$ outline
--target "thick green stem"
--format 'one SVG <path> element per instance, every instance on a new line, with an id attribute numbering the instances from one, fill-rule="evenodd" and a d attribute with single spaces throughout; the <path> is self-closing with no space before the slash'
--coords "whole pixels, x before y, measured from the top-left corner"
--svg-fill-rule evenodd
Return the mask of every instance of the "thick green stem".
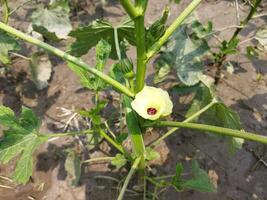
<path id="1" fill-rule="evenodd" d="M 189 117 L 182 122 L 188 122 L 192 121 L 198 117 L 209 109 L 218 102 L 216 99 L 213 99 L 210 103 L 194 114 Z M 176 127 L 171 129 L 162 136 L 159 138 L 154 142 L 150 145 L 153 148 L 157 145 L 163 140 L 172 134 L 180 128 Z"/>
<path id="2" fill-rule="evenodd" d="M 79 59 L 56 48 L 50 45 L 30 36 L 19 31 L 1 22 L 0 23 L 0 29 L 1 29 L 17 37 L 35 45 L 46 50 L 51 53 L 62 58 L 63 59 L 68 61 L 89 72 L 97 76 L 107 83 L 111 85 L 117 90 L 122 93 L 130 97 L 134 97 L 134 93 L 131 91 L 126 87 L 120 83 L 110 77 L 109 76 L 94 68 L 88 67 L 88 65 L 80 59 Z"/>
<path id="3" fill-rule="evenodd" d="M 135 19 L 135 23 L 136 39 L 137 58 L 136 80 L 135 91 L 137 93 L 143 89 L 145 82 L 146 64 L 146 55 L 145 36 L 145 32 L 144 17 L 143 15 Z"/>
<path id="4" fill-rule="evenodd" d="M 130 0 L 120 0 L 121 3 L 125 10 L 132 19 L 133 19 L 137 18 L 140 14 L 138 11 L 134 6 Z"/>
<path id="5" fill-rule="evenodd" d="M 133 150 L 135 157 L 139 157 L 141 158 L 140 163 L 138 167 L 139 177 L 139 184 L 141 185 L 144 180 L 145 169 L 146 165 L 145 158 L 145 147 L 142 132 L 140 128 L 138 120 L 136 115 L 132 109 L 131 106 L 131 99 L 125 96 L 124 99 L 124 106 L 126 110 L 126 120 L 129 134 L 131 139 Z"/>
<path id="6" fill-rule="evenodd" d="M 193 0 L 190 4 L 179 16 L 168 28 L 162 37 L 151 47 L 147 53 L 147 58 L 148 60 L 155 54 L 159 51 L 162 46 L 168 39 L 172 34 L 183 22 L 197 7 L 201 2 L 203 0 Z"/>
<path id="7" fill-rule="evenodd" d="M 247 132 L 241 130 L 237 130 L 221 127 L 214 126 L 210 125 L 201 124 L 193 123 L 180 122 L 166 121 L 163 121 L 156 123 L 155 126 L 162 127 L 178 127 L 182 128 L 193 129 L 197 130 L 204 131 L 203 133 L 212 132 L 212 133 L 216 133 L 222 135 L 240 138 L 253 141 L 262 143 L 267 144 L 267 138 L 266 136 L 258 135 L 253 133 Z"/>
<path id="8" fill-rule="evenodd" d="M 136 158 L 136 159 L 133 164 L 130 171 L 127 176 L 124 183 L 119 195 L 120 196 L 116 199 L 119 200 L 123 200 L 123 196 L 124 196 L 126 190 L 131 178 L 132 178 L 132 177 L 134 173 L 138 168 L 139 163 L 140 163 L 142 158 L 140 157 Z"/>
<path id="9" fill-rule="evenodd" d="M 130 135 L 134 153 L 136 157 L 143 156 L 145 152 L 145 147 L 142 134 L 136 114 L 134 112 L 131 107 L 131 102 L 130 98 L 126 97 L 124 97 L 124 104 L 126 111 L 126 119 L 129 135 Z"/>

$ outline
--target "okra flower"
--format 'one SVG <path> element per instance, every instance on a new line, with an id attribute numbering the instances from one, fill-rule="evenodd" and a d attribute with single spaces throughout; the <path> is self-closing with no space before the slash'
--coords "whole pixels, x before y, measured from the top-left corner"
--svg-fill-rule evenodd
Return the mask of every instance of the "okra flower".
<path id="1" fill-rule="evenodd" d="M 154 120 L 158 119 L 158 118 L 167 116 L 167 115 L 171 114 L 173 107 L 172 100 L 171 102 L 170 97 L 168 93 L 160 88 L 145 86 L 140 92 L 136 94 L 135 98 L 132 102 L 131 105 L 134 110 L 142 117 L 145 119 Z"/>

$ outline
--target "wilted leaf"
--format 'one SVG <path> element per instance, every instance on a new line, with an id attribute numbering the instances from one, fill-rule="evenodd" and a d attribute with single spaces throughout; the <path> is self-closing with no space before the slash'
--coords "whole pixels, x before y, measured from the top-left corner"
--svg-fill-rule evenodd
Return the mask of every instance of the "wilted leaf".
<path id="1" fill-rule="evenodd" d="M 183 185 L 184 188 L 189 189 L 193 189 L 202 192 L 216 192 L 216 188 L 215 187 L 211 182 L 208 175 L 205 171 L 198 167 L 200 166 L 198 164 L 196 160 L 192 161 L 192 168 L 193 178 L 190 180 L 186 181 Z"/>
<path id="2" fill-rule="evenodd" d="M 161 82 L 165 80 L 167 76 L 171 71 L 171 67 L 164 59 L 162 55 L 161 57 L 160 57 L 158 62 L 156 62 L 156 67 L 155 65 L 156 70 L 153 82 L 156 84 Z"/>
<path id="3" fill-rule="evenodd" d="M 36 149 L 39 145 L 47 140 L 47 138 L 43 136 L 38 135 L 37 131 L 38 131 L 40 125 L 39 121 L 31 110 L 27 108 L 23 107 L 22 112 L 19 118 L 16 118 L 12 110 L 4 106 L 0 106 L 0 124 L 9 129 L 4 132 L 3 138 L 0 142 L 0 161 L 4 164 L 8 163 L 12 159 L 21 153 L 21 156 L 17 163 L 13 178 L 17 183 L 26 184 L 30 177 L 32 173 L 33 167 L 33 154 Z"/>
<path id="4" fill-rule="evenodd" d="M 11 61 L 8 54 L 11 51 L 19 51 L 21 48 L 19 44 L 16 39 L 4 32 L 0 31 L 0 62 L 1 62 L 6 65 L 11 63 Z"/>
<path id="5" fill-rule="evenodd" d="M 174 51 L 176 51 L 176 56 L 175 67 L 177 71 L 177 74 L 180 80 L 185 84 L 191 86 L 189 85 L 194 85 L 198 83 L 199 81 L 199 76 L 202 75 L 202 70 L 203 64 L 201 60 L 202 57 L 208 52 L 209 48 L 208 44 L 203 40 L 199 40 L 195 41 L 191 40 L 187 35 L 186 30 L 186 26 L 184 26 L 175 32 L 171 39 L 175 41 L 175 43 L 173 47 Z"/>
<path id="6" fill-rule="evenodd" d="M 193 16 L 184 24 L 172 34 L 166 46 L 166 50 L 162 52 L 160 56 L 156 61 L 157 70 L 155 80 L 165 80 L 163 75 L 167 75 L 170 68 L 175 68 L 177 72 L 178 77 L 184 84 L 189 86 L 197 84 L 200 81 L 199 78 L 202 74 L 203 64 L 203 57 L 209 53 L 209 47 L 207 42 L 204 38 L 199 38 L 201 35 L 210 31 L 211 27 L 207 27 L 201 26 L 199 22 L 194 19 L 197 18 Z M 164 72 L 166 72 L 159 77 L 160 68 L 164 66 Z M 190 27 L 189 23 L 193 23 L 194 27 L 190 29 L 194 33 L 188 33 Z"/>
<path id="7" fill-rule="evenodd" d="M 255 39 L 257 39 L 259 43 L 263 46 L 266 51 L 267 49 L 267 26 L 264 27 L 258 30 L 256 34 Z"/>
<path id="8" fill-rule="evenodd" d="M 39 52 L 35 53 L 31 56 L 30 64 L 32 79 L 35 84 L 37 88 L 37 89 L 41 90 L 47 87 L 49 83 L 48 82 L 51 77 L 52 70 L 52 66 L 51 62 L 47 53 Z"/>
<path id="9" fill-rule="evenodd" d="M 133 45 L 135 44 L 135 35 L 133 22 L 130 20 L 128 20 L 115 27 L 113 27 L 110 23 L 106 21 L 96 20 L 89 25 L 84 27 L 77 28 L 76 30 L 72 31 L 71 31 L 69 35 L 77 39 L 76 40 L 71 46 L 70 49 L 72 54 L 79 57 L 85 54 L 102 39 L 103 39 L 108 42 L 111 46 L 111 52 L 110 57 L 115 59 L 117 56 L 114 37 L 114 29 L 117 29 L 118 36 L 118 40 L 119 42 L 124 40 L 125 39 Z"/>
<path id="10" fill-rule="evenodd" d="M 74 151 L 70 151 L 68 154 L 64 165 L 66 170 L 67 171 L 69 180 L 70 180 L 69 184 L 72 186 L 77 186 L 79 182 L 81 174 L 81 163 L 80 159 Z"/>
<path id="11" fill-rule="evenodd" d="M 32 14 L 31 18 L 32 20 L 32 24 L 33 30 L 42 34 L 46 38 L 54 40 L 58 38 L 59 39 L 67 39 L 67 37 L 72 28 L 69 18 L 68 14 L 69 10 L 70 9 L 66 7 L 66 1 L 61 0 L 63 1 L 53 1 L 50 5 L 50 7 L 46 8 L 40 5 L 37 8 Z M 54 37 L 56 36 L 57 38 Z"/>
<path id="12" fill-rule="evenodd" d="M 246 46 L 246 54 L 249 59 L 258 58 L 259 55 L 258 50 L 258 49 L 252 46 L 248 46 L 247 48 Z"/>

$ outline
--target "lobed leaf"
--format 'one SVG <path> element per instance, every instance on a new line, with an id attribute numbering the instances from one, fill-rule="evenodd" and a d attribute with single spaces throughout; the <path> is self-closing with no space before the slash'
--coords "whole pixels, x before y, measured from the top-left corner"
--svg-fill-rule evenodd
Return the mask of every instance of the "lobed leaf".
<path id="1" fill-rule="evenodd" d="M 33 159 L 32 157 L 34 152 L 39 145 L 47 140 L 47 137 L 42 136 L 37 133 L 40 123 L 38 119 L 30 109 L 23 107 L 19 118 L 17 118 L 12 110 L 4 106 L 0 106 L 0 124 L 9 129 L 4 131 L 4 135 L 0 143 L 0 162 L 4 164 L 8 163 L 12 159 L 17 156 L 21 154 L 16 167 L 15 171 L 13 175 L 13 179 L 18 183 L 25 184 L 29 179 L 32 173 L 33 167 Z"/>
<path id="2" fill-rule="evenodd" d="M 115 27 L 113 27 L 109 22 L 101 20 L 96 20 L 87 26 L 83 27 L 80 27 L 73 31 L 71 31 L 69 35 L 75 38 L 76 38 L 76 40 L 70 47 L 71 54 L 75 55 L 75 56 L 79 57 L 85 54 L 93 47 L 102 39 L 103 39 L 108 42 L 111 46 L 111 52 L 110 57 L 114 59 L 117 58 L 115 42 L 114 37 L 114 29 L 116 28 L 117 29 L 118 37 L 119 42 L 124 40 L 125 39 L 133 45 L 135 45 L 135 35 L 133 21 L 129 20 L 123 22 L 119 25 Z"/>
<path id="3" fill-rule="evenodd" d="M 187 189 L 193 189 L 202 192 L 216 192 L 216 188 L 215 187 L 211 182 L 207 173 L 199 167 L 198 162 L 194 160 L 192 163 L 192 168 L 193 178 L 190 180 L 186 181 L 183 185 L 184 188 Z"/>

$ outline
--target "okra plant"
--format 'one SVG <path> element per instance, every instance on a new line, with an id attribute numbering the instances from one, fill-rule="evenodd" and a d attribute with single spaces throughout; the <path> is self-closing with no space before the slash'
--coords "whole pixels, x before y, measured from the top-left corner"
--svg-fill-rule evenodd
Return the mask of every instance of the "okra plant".
<path id="1" fill-rule="evenodd" d="M 167 178 L 157 177 L 149 172 L 149 161 L 158 158 L 159 154 L 155 149 L 159 143 L 171 135 L 175 134 L 179 128 L 191 129 L 196 130 L 200 133 L 209 133 L 224 136 L 228 143 L 232 153 L 237 148 L 241 148 L 244 140 L 248 140 L 267 144 L 267 137 L 254 133 L 246 132 L 242 128 L 237 114 L 221 102 L 214 92 L 215 88 L 210 77 L 203 74 L 195 73 L 194 67 L 198 67 L 199 62 L 198 57 L 194 58 L 194 54 L 190 55 L 190 51 L 186 52 L 192 43 L 186 41 L 182 33 L 185 29 L 187 21 L 203 0 L 193 0 L 171 24 L 167 25 L 169 13 L 168 7 L 163 12 L 162 17 L 148 27 L 145 26 L 145 15 L 149 0 L 119 0 L 122 6 L 128 15 L 127 19 L 114 27 L 110 22 L 98 19 L 87 26 L 79 27 L 72 32 L 65 13 L 69 12 L 68 1 L 60 0 L 52 0 L 48 8 L 39 8 L 32 17 L 32 28 L 44 37 L 46 41 L 64 39 L 66 28 L 69 36 L 73 37 L 77 40 L 70 45 L 67 51 L 63 51 L 28 34 L 22 32 L 8 25 L 8 15 L 0 25 L 0 40 L 5 41 L 5 38 L 20 39 L 32 44 L 49 53 L 59 57 L 67 62 L 68 67 L 80 78 L 82 86 L 94 92 L 95 107 L 90 110 L 81 110 L 78 114 L 91 120 L 91 126 L 87 130 L 59 133 L 40 133 L 40 122 L 30 109 L 23 107 L 19 117 L 9 107 L 0 106 L 0 124 L 5 128 L 0 143 L 0 162 L 6 164 L 15 157 L 20 155 L 13 176 L 14 181 L 21 184 L 26 184 L 31 176 L 34 167 L 33 154 L 40 145 L 46 142 L 51 138 L 58 137 L 82 135 L 86 136 L 95 143 L 104 139 L 117 150 L 117 154 L 112 157 L 97 158 L 94 160 L 105 160 L 120 168 L 130 163 L 129 172 L 119 193 L 118 200 L 123 199 L 131 178 L 136 174 L 138 190 L 143 192 L 143 198 L 156 199 L 156 192 L 151 195 L 147 190 L 149 184 L 155 187 L 155 191 L 165 187 L 174 187 L 178 192 L 189 189 L 193 189 L 203 192 L 215 192 L 216 188 L 210 181 L 205 171 L 201 169 L 196 161 L 192 161 L 192 179 L 186 179 L 182 176 L 183 166 L 178 163 L 173 176 Z M 157 55 L 162 48 L 168 49 L 169 45 L 177 51 L 185 51 L 185 56 L 177 59 L 185 72 L 179 77 L 184 84 L 173 87 L 171 91 L 181 94 L 194 93 L 195 97 L 190 108 L 186 113 L 185 120 L 181 122 L 165 120 L 171 118 L 175 104 L 168 92 L 160 88 L 146 85 L 146 71 L 151 59 Z M 121 128 L 115 136 L 100 116 L 107 103 L 98 94 L 107 89 L 114 90 L 120 94 L 120 99 L 123 110 L 119 118 L 121 125 L 126 121 L 127 136 Z M 67 170 L 71 164 L 78 166 L 73 176 L 72 184 L 77 185 L 81 171 L 80 166 L 88 161 L 77 158 L 71 159 L 76 156 L 69 152 L 65 165 Z M 168 131 L 149 145 L 145 145 L 144 136 L 149 128 L 171 127 Z M 53 30 L 39 18 L 44 17 L 44 13 L 57 16 L 65 26 Z M 89 66 L 80 57 L 96 46 L 96 63 L 94 67 Z M 136 60 L 131 60 L 127 55 L 127 49 L 130 44 L 136 49 Z M 109 73 L 103 73 L 109 58 L 114 59 L 114 64 L 109 69 Z M 201 34 L 199 23 L 195 22 L 193 27 L 197 30 L 194 34 Z M 131 142 L 131 148 L 126 148 L 123 142 L 128 137 Z M 197 44 L 201 46 L 207 45 L 203 39 Z M 202 28 L 202 32 L 208 31 L 210 27 Z M 185 49 L 180 49 L 181 42 L 185 45 Z M 57 14 L 63 11 L 63 15 Z M 173 44 L 170 40 L 175 40 Z"/>

